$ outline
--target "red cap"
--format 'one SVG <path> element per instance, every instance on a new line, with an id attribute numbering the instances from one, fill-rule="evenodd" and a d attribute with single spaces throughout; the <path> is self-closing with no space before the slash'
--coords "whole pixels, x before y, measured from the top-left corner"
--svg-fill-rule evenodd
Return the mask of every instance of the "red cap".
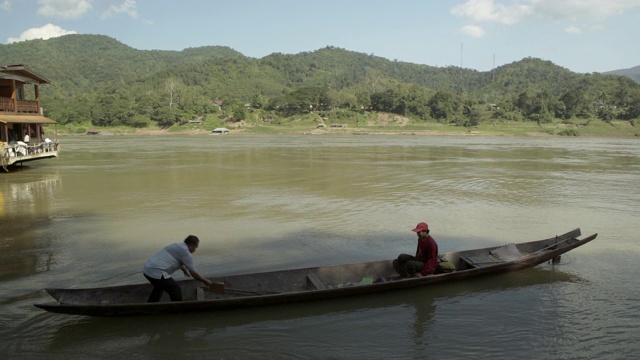
<path id="1" fill-rule="evenodd" d="M 411 230 L 414 232 L 427 231 L 429 230 L 428 224 L 422 222 L 418 224 L 415 229 Z"/>

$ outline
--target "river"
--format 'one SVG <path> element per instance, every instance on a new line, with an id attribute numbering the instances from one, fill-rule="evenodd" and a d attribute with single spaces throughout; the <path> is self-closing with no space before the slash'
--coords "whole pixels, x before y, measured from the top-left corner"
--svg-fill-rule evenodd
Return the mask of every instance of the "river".
<path id="1" fill-rule="evenodd" d="M 30 163 L 0 176 L 0 347 L 2 359 L 249 359 L 253 358 L 340 359 L 461 359 L 629 359 L 640 353 L 640 281 L 638 277 L 640 246 L 640 143 L 637 139 L 420 136 L 228 135 L 164 136 L 82 136 L 61 138 L 62 152 L 59 158 Z M 131 318 L 94 318 L 46 313 L 32 304 L 50 301 L 44 287 L 96 287 L 145 282 L 140 269 L 148 257 L 167 244 L 182 240 L 191 233 L 202 240 L 194 258 L 201 274 L 226 274 L 385 259 L 415 250 L 416 235 L 410 231 L 420 221 L 427 221 L 442 252 L 542 239 L 580 227 L 584 236 L 598 232 L 598 239 L 563 256 L 560 264 L 547 264 L 515 273 L 444 285 L 361 297 L 227 312 Z"/>

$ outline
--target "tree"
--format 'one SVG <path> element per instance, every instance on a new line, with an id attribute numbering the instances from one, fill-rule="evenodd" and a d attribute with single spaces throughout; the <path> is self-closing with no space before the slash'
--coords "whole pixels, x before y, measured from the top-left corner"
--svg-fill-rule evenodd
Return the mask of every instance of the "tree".
<path id="1" fill-rule="evenodd" d="M 385 90 L 387 91 L 371 94 L 371 106 L 374 111 L 396 113 L 394 114 L 404 115 L 405 111 L 405 104 L 400 93 L 394 89 Z"/>
<path id="2" fill-rule="evenodd" d="M 532 113 L 533 105 L 533 101 L 527 92 L 525 91 L 526 92 L 521 92 L 513 102 L 515 107 L 518 108 L 523 115 L 527 116 Z"/>
<path id="3" fill-rule="evenodd" d="M 543 123 L 548 123 L 552 121 L 552 117 L 549 109 L 553 103 L 553 99 L 550 93 L 546 90 L 542 90 L 536 94 L 533 99 L 533 106 L 532 113 L 530 116 L 531 119 L 536 121 L 539 125 Z"/>
<path id="4" fill-rule="evenodd" d="M 468 107 L 468 115 L 467 113 L 468 120 L 467 124 L 464 126 L 478 126 L 482 117 L 482 113 L 478 108 L 474 107 L 470 107 L 469 109 Z"/>
<path id="5" fill-rule="evenodd" d="M 149 116 L 137 114 L 127 119 L 126 119 L 123 125 L 129 126 L 137 128 L 143 128 L 148 127 L 151 123 Z"/>
<path id="6" fill-rule="evenodd" d="M 295 114 L 300 114 L 315 110 L 328 110 L 329 108 L 330 100 L 327 94 L 327 89 L 318 87 L 304 87 L 293 92 L 273 99 L 269 102 L 268 109 L 277 111 L 287 116 Z"/>
<path id="7" fill-rule="evenodd" d="M 406 111 L 406 115 L 414 115 L 424 120 L 428 119 L 430 118 L 431 110 L 429 103 L 430 99 L 435 93 L 431 90 L 415 84 L 410 84 L 408 85 L 401 85 L 405 88 L 404 97 L 407 103 Z"/>
<path id="8" fill-rule="evenodd" d="M 231 106 L 231 113 L 232 121 L 236 122 L 241 121 L 246 119 L 246 115 L 247 115 L 246 109 L 244 105 L 239 103 L 236 103 Z"/>
<path id="9" fill-rule="evenodd" d="M 584 94 L 576 89 L 570 89 L 572 90 L 567 90 L 561 95 L 559 99 L 564 105 L 564 110 L 563 119 L 570 119 L 577 114 L 582 103 Z"/>
<path id="10" fill-rule="evenodd" d="M 628 120 L 632 120 L 640 118 L 640 89 L 635 89 L 629 93 L 629 103 L 624 112 L 623 117 Z"/>
<path id="11" fill-rule="evenodd" d="M 440 90 L 435 93 L 429 100 L 429 105 L 431 113 L 431 117 L 435 119 L 442 120 L 450 118 L 459 113 L 461 102 L 459 98 L 452 93 L 445 91 Z"/>
<path id="12" fill-rule="evenodd" d="M 328 98 L 330 108 L 334 110 L 340 108 L 345 108 L 352 109 L 356 103 L 357 99 L 355 95 L 345 91 L 340 91 L 332 89 L 327 90 L 327 100 Z"/>
<path id="13" fill-rule="evenodd" d="M 179 122 L 180 118 L 180 114 L 179 110 L 174 107 L 163 106 L 165 107 L 160 107 L 154 110 L 154 113 L 150 115 L 151 120 L 157 123 L 159 127 L 167 128 L 173 125 L 178 122 Z"/>
<path id="14" fill-rule="evenodd" d="M 128 118 L 135 114 L 131 111 L 131 104 L 126 96 L 118 94 L 102 94 L 97 99 L 96 105 L 92 114 L 92 124 L 98 126 L 115 126 L 125 124 Z"/>
<path id="15" fill-rule="evenodd" d="M 369 109 L 371 106 L 371 98 L 370 94 L 364 91 L 360 91 L 355 94 L 356 98 L 356 104 L 362 108 L 363 109 Z"/>
<path id="16" fill-rule="evenodd" d="M 87 95 L 79 95 L 81 96 L 65 97 L 61 98 L 57 97 L 51 98 L 47 98 L 46 102 L 43 101 L 44 115 L 55 119 L 59 124 L 77 123 L 89 120 L 92 118 L 91 112 L 94 107 L 94 100 L 93 96 Z"/>
<path id="17" fill-rule="evenodd" d="M 258 109 L 260 109 L 264 107 L 265 105 L 265 101 L 264 97 L 260 94 L 256 94 L 253 98 L 251 103 L 253 108 Z"/>
<path id="18" fill-rule="evenodd" d="M 168 106 L 173 108 L 174 103 L 177 99 L 180 94 L 181 90 L 184 88 L 184 84 L 179 79 L 173 78 L 168 78 L 165 82 L 164 86 L 164 90 L 168 97 Z"/>
<path id="19" fill-rule="evenodd" d="M 369 94 L 373 94 L 377 92 L 381 89 L 384 76 L 380 70 L 375 68 L 367 67 L 365 77 L 365 83 L 369 92 Z"/>

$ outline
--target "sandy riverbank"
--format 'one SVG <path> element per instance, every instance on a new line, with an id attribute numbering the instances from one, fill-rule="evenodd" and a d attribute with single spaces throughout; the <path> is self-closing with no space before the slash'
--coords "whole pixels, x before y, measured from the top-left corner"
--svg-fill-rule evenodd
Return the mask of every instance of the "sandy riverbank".
<path id="1" fill-rule="evenodd" d="M 415 125 L 342 127 L 338 128 L 329 127 L 325 128 L 319 128 L 304 126 L 274 125 L 249 125 L 230 127 L 230 135 L 343 135 L 355 136 L 359 135 L 414 136 L 497 136 L 546 137 L 600 137 L 623 138 L 640 138 L 640 129 L 625 121 L 607 123 L 599 121 L 592 121 L 587 125 L 581 125 L 561 123 L 552 123 L 539 125 L 531 122 L 519 122 L 484 124 L 474 127 L 464 127 L 447 124 L 431 123 Z M 119 127 L 115 128 L 99 128 L 91 130 L 100 135 L 118 135 L 163 136 L 176 135 L 229 136 L 227 135 L 212 134 L 211 130 L 201 126 L 176 126 L 169 129 L 150 128 L 140 129 Z M 58 132 L 59 136 L 78 135 L 85 135 L 87 130 L 60 128 Z"/>

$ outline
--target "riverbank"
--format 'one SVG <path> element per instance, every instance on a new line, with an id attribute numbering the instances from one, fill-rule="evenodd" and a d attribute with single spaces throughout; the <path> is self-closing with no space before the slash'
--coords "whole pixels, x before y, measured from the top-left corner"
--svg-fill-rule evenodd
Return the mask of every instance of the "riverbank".
<path id="1" fill-rule="evenodd" d="M 579 122 L 562 122 L 558 121 L 545 124 L 538 124 L 534 122 L 505 122 L 497 121 L 470 127 L 457 126 L 452 124 L 428 123 L 356 124 L 347 124 L 339 126 L 318 127 L 313 123 L 291 123 L 280 125 L 247 123 L 241 122 L 227 125 L 231 135 L 241 135 L 245 134 L 258 135 L 388 135 L 411 136 L 511 136 L 534 137 L 602 137 L 625 138 L 640 137 L 640 128 L 633 126 L 629 121 L 613 121 L 609 123 L 599 120 L 585 121 Z M 227 135 L 212 134 L 211 130 L 216 127 L 204 122 L 197 124 L 174 125 L 170 128 L 164 129 L 151 127 L 140 129 L 125 127 L 93 128 L 80 125 L 58 125 L 57 133 L 61 136 L 84 135 L 90 134 L 95 135 L 202 135 L 223 136 Z"/>

